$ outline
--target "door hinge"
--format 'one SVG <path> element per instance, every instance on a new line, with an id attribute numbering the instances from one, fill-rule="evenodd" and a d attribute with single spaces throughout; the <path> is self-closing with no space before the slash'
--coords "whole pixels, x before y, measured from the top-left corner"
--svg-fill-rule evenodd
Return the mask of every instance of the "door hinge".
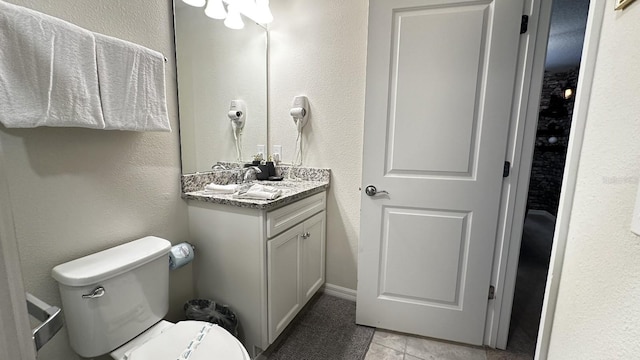
<path id="1" fill-rule="evenodd" d="M 490 300 L 495 299 L 495 287 L 492 285 L 490 285 L 489 290 L 488 299 Z"/>
<path id="2" fill-rule="evenodd" d="M 527 32 L 528 30 L 529 16 L 527 15 L 522 15 L 521 22 L 520 34 L 523 34 Z"/>
<path id="3" fill-rule="evenodd" d="M 504 163 L 503 170 L 503 177 L 508 177 L 510 175 L 511 163 L 509 161 L 505 161 Z"/>

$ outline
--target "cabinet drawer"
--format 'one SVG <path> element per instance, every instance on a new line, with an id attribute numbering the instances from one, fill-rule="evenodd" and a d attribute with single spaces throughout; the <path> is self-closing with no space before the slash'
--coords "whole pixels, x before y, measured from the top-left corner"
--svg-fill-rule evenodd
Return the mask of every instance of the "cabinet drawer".
<path id="1" fill-rule="evenodd" d="M 303 199 L 291 204 L 267 213 L 267 237 L 270 238 L 279 234 L 280 233 L 326 208 L 326 191 Z"/>

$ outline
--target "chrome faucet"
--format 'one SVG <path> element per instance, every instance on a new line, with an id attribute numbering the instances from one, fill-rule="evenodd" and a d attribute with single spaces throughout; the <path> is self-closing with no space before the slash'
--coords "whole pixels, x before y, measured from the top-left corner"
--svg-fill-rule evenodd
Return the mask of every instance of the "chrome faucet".
<path id="1" fill-rule="evenodd" d="M 249 181 L 251 177 L 255 178 L 257 173 L 261 173 L 261 170 L 256 166 L 251 166 L 249 167 L 243 168 L 241 169 L 241 173 L 242 183 L 245 183 Z"/>
<path id="2" fill-rule="evenodd" d="M 228 170 L 228 168 L 224 165 L 220 164 L 216 164 L 212 166 L 212 170 Z"/>

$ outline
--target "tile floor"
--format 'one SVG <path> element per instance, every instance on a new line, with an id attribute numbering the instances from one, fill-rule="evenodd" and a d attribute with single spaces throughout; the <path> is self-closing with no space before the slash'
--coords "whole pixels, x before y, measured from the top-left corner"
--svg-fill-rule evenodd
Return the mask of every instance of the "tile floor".
<path id="1" fill-rule="evenodd" d="M 425 338 L 406 335 L 398 333 L 381 330 L 376 330 L 368 351 L 364 360 L 525 360 L 532 359 L 531 355 L 523 354 L 518 354 L 480 347 L 466 346 L 452 343 L 437 341 Z"/>
<path id="2" fill-rule="evenodd" d="M 516 287 L 508 346 L 506 351 L 487 348 L 467 346 L 381 330 L 376 330 L 368 351 L 365 360 L 473 360 L 529 360 L 533 358 L 546 279 L 555 223 L 555 219 L 538 212 L 530 211 L 525 220 Z"/>

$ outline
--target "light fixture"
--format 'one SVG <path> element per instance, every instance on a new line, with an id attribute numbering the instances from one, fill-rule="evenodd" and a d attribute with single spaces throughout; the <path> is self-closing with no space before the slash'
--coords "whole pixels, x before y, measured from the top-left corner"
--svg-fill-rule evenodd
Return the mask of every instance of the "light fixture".
<path id="1" fill-rule="evenodd" d="M 228 4 L 228 13 L 226 18 L 224 22 L 224 25 L 232 29 L 241 29 L 245 27 L 240 15 L 240 12 L 236 6 L 236 4 Z"/>
<path id="2" fill-rule="evenodd" d="M 206 0 L 182 0 L 185 4 L 196 7 L 202 7 L 206 4 Z"/>
<path id="3" fill-rule="evenodd" d="M 241 29 L 245 27 L 241 15 L 243 15 L 259 24 L 266 24 L 271 23 L 274 19 L 269 6 L 269 0 L 207 0 L 181 0 L 191 6 L 200 7 L 206 6 L 204 11 L 206 16 L 215 19 L 224 19 L 225 26 L 232 29 Z M 225 10 L 225 3 L 228 8 Z"/>
<path id="4" fill-rule="evenodd" d="M 227 13 L 221 0 L 208 0 L 207 6 L 204 11 L 206 16 L 215 19 L 219 19 L 221 20 L 227 18 Z"/>
<path id="5" fill-rule="evenodd" d="M 256 8 L 256 17 L 255 21 L 262 24 L 267 24 L 273 22 L 273 16 L 270 9 L 269 4 L 269 0 L 255 0 Z"/>
<path id="6" fill-rule="evenodd" d="M 570 99 L 574 94 L 574 92 L 572 88 L 566 88 L 563 92 L 563 98 L 566 99 Z"/>

